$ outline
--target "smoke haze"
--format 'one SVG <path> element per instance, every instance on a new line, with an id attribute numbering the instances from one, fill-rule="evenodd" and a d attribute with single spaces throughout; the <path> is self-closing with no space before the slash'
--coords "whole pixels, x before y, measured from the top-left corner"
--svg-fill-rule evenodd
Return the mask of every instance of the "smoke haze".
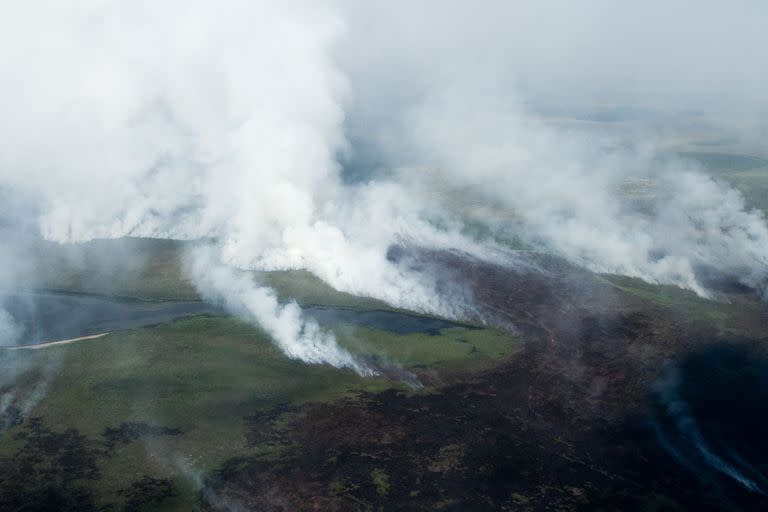
<path id="1" fill-rule="evenodd" d="M 536 7 L 505 3 L 393 2 L 373 7 L 351 2 L 248 2 L 226 0 L 215 5 L 202 2 L 127 3 L 92 1 L 69 3 L 38 1 L 4 5 L 0 17 L 0 58 L 5 70 L 0 97 L 0 186 L 33 200 L 24 217 L 45 239 L 66 243 L 127 236 L 214 241 L 215 248 L 188 255 L 188 272 L 203 295 L 264 328 L 289 357 L 370 372 L 291 304 L 280 305 L 271 291 L 255 284 L 237 270 L 307 269 L 338 290 L 383 300 L 399 307 L 451 317 L 467 315 L 472 297 L 439 292 L 435 277 L 388 255 L 393 245 L 457 251 L 502 263 L 509 261 L 507 239 L 553 253 L 595 271 L 629 275 L 711 294 L 698 272 L 703 268 L 727 275 L 763 293 L 768 273 L 768 229 L 763 212 L 748 209 L 740 193 L 704 175 L 693 163 L 666 156 L 663 136 L 651 123 L 607 133 L 588 124 L 554 122 L 575 106 L 632 105 L 659 112 L 699 109 L 701 122 L 738 135 L 747 147 L 760 140 L 768 100 L 763 3 L 746 1 L 740 9 L 709 3 L 683 3 L 668 9 L 656 1 L 629 8 L 596 1 L 587 6 L 548 1 Z M 0 336 L 14 337 L 13 320 L 0 308 Z M 0 260 L 6 270 L 16 267 L 23 258 L 4 248 Z M 493 236 L 479 236 L 477 224 Z"/>

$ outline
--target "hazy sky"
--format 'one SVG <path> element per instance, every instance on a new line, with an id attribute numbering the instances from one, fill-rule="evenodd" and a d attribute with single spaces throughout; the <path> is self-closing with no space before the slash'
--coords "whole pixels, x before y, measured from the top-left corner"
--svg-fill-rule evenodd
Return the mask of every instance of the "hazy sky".
<path id="1" fill-rule="evenodd" d="M 379 89 L 395 89 L 398 82 L 410 89 L 417 85 L 428 86 L 438 80 L 470 74 L 486 74 L 516 83 L 524 95 L 581 96 L 593 101 L 638 100 L 703 101 L 736 102 L 764 108 L 768 99 L 766 90 L 768 46 L 765 22 L 768 17 L 768 5 L 760 1 L 717 2 L 713 1 L 679 1 L 617 2 L 594 0 L 578 2 L 544 0 L 540 2 L 481 1 L 477 2 L 442 1 L 394 2 L 342 2 L 348 37 L 342 43 L 341 62 L 355 83 L 384 82 Z"/>

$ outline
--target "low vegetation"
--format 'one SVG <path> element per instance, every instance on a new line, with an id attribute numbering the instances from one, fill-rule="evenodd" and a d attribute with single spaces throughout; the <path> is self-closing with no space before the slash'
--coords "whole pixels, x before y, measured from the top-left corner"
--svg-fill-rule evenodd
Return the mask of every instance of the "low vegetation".
<path id="1" fill-rule="evenodd" d="M 44 398 L 30 411 L 26 419 L 9 429 L 0 440 L 0 454 L 13 459 L 29 445 L 24 436 L 32 417 L 51 432 L 73 431 L 90 445 L 101 447 L 100 456 L 88 460 L 97 467 L 99 477 L 86 486 L 93 490 L 96 504 L 127 504 L 133 491 L 124 489 L 127 483 L 160 482 L 164 490 L 169 477 L 174 489 L 163 494 L 166 507 L 176 503 L 184 511 L 200 488 L 190 473 L 204 475 L 232 456 L 267 455 L 281 445 L 266 440 L 255 444 L 247 442 L 244 418 L 287 405 L 326 401 L 394 388 L 414 392 L 405 383 L 386 378 L 361 378 L 351 371 L 293 361 L 282 355 L 259 329 L 232 318 L 199 316 L 151 328 L 114 333 L 97 340 L 90 340 L 33 351 L 15 351 L 13 360 L 27 368 L 30 389 L 53 364 L 55 375 Z M 372 329 L 337 326 L 340 342 L 368 359 L 405 367 L 430 381 L 436 381 L 460 369 L 479 368 L 513 352 L 518 347 L 514 338 L 498 331 L 468 327 L 451 327 L 436 335 L 424 334 L 401 335 Z"/>

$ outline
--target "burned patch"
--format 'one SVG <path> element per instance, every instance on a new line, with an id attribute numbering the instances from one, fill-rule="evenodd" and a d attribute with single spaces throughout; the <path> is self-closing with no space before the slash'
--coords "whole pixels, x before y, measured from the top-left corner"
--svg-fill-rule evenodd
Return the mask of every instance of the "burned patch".
<path id="1" fill-rule="evenodd" d="M 96 510 L 91 492 L 87 487 L 87 483 L 100 477 L 96 461 L 102 453 L 98 446 L 74 429 L 57 432 L 47 428 L 38 417 L 28 420 L 25 430 L 16 434 L 15 438 L 24 443 L 14 455 L 0 459 L 0 510 L 49 511 L 85 511 Z"/>
<path id="2" fill-rule="evenodd" d="M 158 479 L 145 476 L 139 480 L 131 484 L 129 487 L 119 491 L 119 495 L 123 496 L 126 500 L 124 508 L 124 512 L 135 512 L 139 510 L 144 506 L 149 504 L 158 503 L 167 498 L 176 496 L 178 493 L 172 481 L 168 479 Z"/>

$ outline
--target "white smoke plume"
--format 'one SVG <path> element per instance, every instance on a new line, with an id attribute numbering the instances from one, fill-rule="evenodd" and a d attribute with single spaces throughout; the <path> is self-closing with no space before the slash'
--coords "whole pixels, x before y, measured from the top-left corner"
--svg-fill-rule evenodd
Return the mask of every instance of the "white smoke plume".
<path id="1" fill-rule="evenodd" d="M 218 4 L 172 2 L 164 5 L 81 2 L 67 7 L 51 1 L 4 7 L 1 59 L 15 70 L 3 87 L 0 109 L 4 112 L 4 133 L 14 132 L 0 151 L 0 180 L 10 186 L 30 190 L 41 197 L 40 231 L 49 239 L 66 242 L 131 235 L 191 239 L 217 237 L 230 263 L 273 268 L 279 258 L 283 267 L 294 267 L 303 256 L 290 242 L 312 236 L 313 243 L 330 243 L 339 232 L 317 221 L 318 207 L 330 208 L 339 191 L 335 152 L 343 145 L 341 100 L 346 81 L 331 62 L 328 49 L 341 30 L 341 22 L 323 9 L 298 2 L 277 6 L 264 2 L 227 1 Z M 289 356 L 349 366 L 362 373 L 367 371 L 333 345 L 333 339 L 302 319 L 297 305 L 279 306 L 269 290 L 250 287 L 219 267 L 195 273 L 202 291 L 221 299 L 224 285 L 234 287 L 224 302 L 238 313 L 263 324 Z M 35 25 L 36 31 L 16 29 Z"/>
<path id="2" fill-rule="evenodd" d="M 15 135 L 0 156 L 0 181 L 33 192 L 41 197 L 40 229 L 47 239 L 70 242 L 127 235 L 187 239 L 213 238 L 218 240 L 224 262 L 239 268 L 276 269 L 307 268 L 337 288 L 418 310 L 453 315 L 450 302 L 431 291 L 429 279 L 397 267 L 385 258 L 389 245 L 404 238 L 455 246 L 457 235 L 435 231 L 421 215 L 419 204 L 395 183 L 371 183 L 352 191 L 342 187 L 336 155 L 345 145 L 342 124 L 346 80 L 332 61 L 330 47 L 343 27 L 339 18 L 324 9 L 297 2 L 287 6 L 231 0 L 216 6 L 182 4 L 126 6 L 110 3 L 86 3 L 65 7 L 52 3 L 12 7 L 4 26 L 7 42 L 1 56 L 17 70 L 1 98 L 5 124 Z M 317 350 L 298 351 L 288 338 L 301 332 L 300 340 L 328 348 L 327 337 L 302 320 L 295 305 L 278 315 L 267 314 L 264 306 L 246 315 L 265 324 L 291 356 L 319 361 Z M 255 295 L 267 303 L 274 300 L 266 290 L 238 287 L 243 296 L 224 301 L 242 314 Z M 220 297 L 233 274 L 212 272 L 200 288 Z M 49 36 L 44 40 L 12 27 L 36 24 Z M 324 361 L 353 366 L 332 353 Z M 45 134 L 56 134 L 52 143 Z M 200 281 L 205 273 L 192 274 Z"/>
<path id="3" fill-rule="evenodd" d="M 638 277 L 651 282 L 677 285 L 706 296 L 710 293 L 697 275 L 697 268 L 710 268 L 738 278 L 742 283 L 758 290 L 765 288 L 768 275 L 768 226 L 763 212 L 747 209 L 740 193 L 698 171 L 694 164 L 677 159 L 662 159 L 650 144 L 623 148 L 624 141 L 605 136 L 574 133 L 559 130 L 528 117 L 514 104 L 483 101 L 465 107 L 459 99 L 477 95 L 468 91 L 443 91 L 421 104 L 407 117 L 410 139 L 418 146 L 409 152 L 419 154 L 427 168 L 419 171 L 479 201 L 498 205 L 498 209 L 517 213 L 517 218 L 503 226 L 536 247 L 548 250 L 594 271 Z"/>
<path id="4" fill-rule="evenodd" d="M 5 346 L 10 345 L 18 339 L 21 329 L 12 316 L 4 309 L 0 309 L 0 345 Z"/>
<path id="5" fill-rule="evenodd" d="M 302 318 L 301 310 L 295 302 L 280 304 L 274 292 L 269 288 L 257 286 L 254 282 L 252 275 L 246 272 L 237 272 L 229 266 L 222 264 L 216 251 L 209 247 L 200 247 L 191 251 L 186 261 L 189 275 L 193 278 L 202 296 L 212 302 L 221 304 L 227 309 L 240 317 L 263 326 L 277 345 L 288 357 L 316 364 L 328 364 L 341 368 L 349 368 L 364 376 L 373 375 L 377 373 L 358 360 L 347 351 L 339 346 L 332 333 L 324 332 L 314 320 Z"/>
<path id="6" fill-rule="evenodd" d="M 611 137 L 576 128 L 567 131 L 540 120 L 529 104 L 567 95 L 568 102 L 649 101 L 656 109 L 670 105 L 690 89 L 689 100 L 742 112 L 766 107 L 764 65 L 754 49 L 768 47 L 758 14 L 765 9 L 754 2 L 742 14 L 696 5 L 705 27 L 743 21 L 741 36 L 714 49 L 706 29 L 673 46 L 690 10 L 673 11 L 663 22 L 656 19 L 660 2 L 622 12 L 591 1 L 588 10 L 557 1 L 548 10 L 492 1 L 473 9 L 451 2 L 424 2 L 414 7 L 397 1 L 366 9 L 353 2 L 186 1 L 136 2 L 30 0 L 0 7 L 0 58 L 5 70 L 0 92 L 0 185 L 35 197 L 35 219 L 44 238 L 64 242 L 132 236 L 216 240 L 215 264 L 205 265 L 192 255 L 191 274 L 202 293 L 264 327 L 289 356 L 368 371 L 290 305 L 279 305 L 270 291 L 254 285 L 234 269 L 307 269 L 341 291 L 375 297 L 400 307 L 458 317 L 467 305 L 436 291 L 433 277 L 386 257 L 392 244 L 461 251 L 504 262 L 504 249 L 467 232 L 477 222 L 597 271 L 625 274 L 710 293 L 696 272 L 705 267 L 732 276 L 759 290 L 766 285 L 768 230 L 763 214 L 747 210 L 739 193 L 700 174 L 687 163 L 659 159 L 653 138 L 631 133 Z M 689 76 L 665 87 L 662 81 L 699 47 L 711 50 L 707 63 L 690 59 Z M 654 38 L 680 51 L 664 53 L 640 46 L 648 27 L 655 27 Z M 706 81 L 713 66 L 752 80 Z M 369 169 L 350 180 L 350 162 L 366 158 Z M 640 179 L 651 191 L 639 199 L 626 191 Z M 743 67 L 728 55 L 744 54 Z M 643 79 L 627 79 L 636 70 Z"/>

